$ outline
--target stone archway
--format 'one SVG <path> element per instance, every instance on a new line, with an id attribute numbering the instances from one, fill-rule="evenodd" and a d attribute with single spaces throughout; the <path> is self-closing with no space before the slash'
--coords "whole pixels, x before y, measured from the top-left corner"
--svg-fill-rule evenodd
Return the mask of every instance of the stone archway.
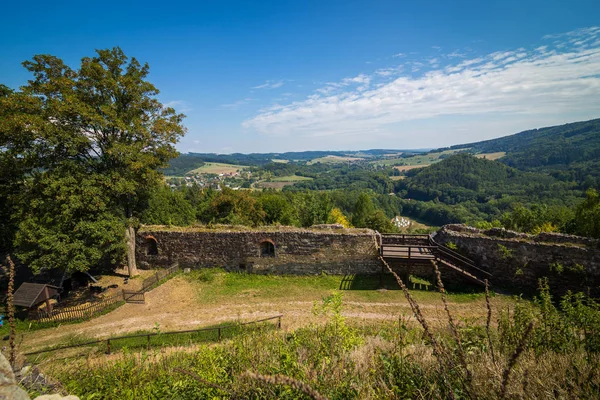
<path id="1" fill-rule="evenodd" d="M 150 235 L 145 237 L 145 243 L 144 241 L 145 249 L 145 254 L 148 255 L 159 255 L 157 239 Z"/>
<path id="2" fill-rule="evenodd" d="M 275 257 L 275 244 L 272 240 L 268 239 L 264 239 L 266 240 L 261 241 L 259 245 L 260 247 L 260 257 Z"/>

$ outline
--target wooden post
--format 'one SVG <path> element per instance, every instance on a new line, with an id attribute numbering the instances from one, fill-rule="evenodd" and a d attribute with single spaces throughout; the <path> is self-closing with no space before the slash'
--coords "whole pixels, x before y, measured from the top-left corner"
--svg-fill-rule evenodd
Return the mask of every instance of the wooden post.
<path id="1" fill-rule="evenodd" d="M 221 329 L 219 326 L 218 331 L 218 340 L 220 343 L 221 339 Z"/>
<path id="2" fill-rule="evenodd" d="M 147 349 L 150 350 L 150 336 L 148 333 L 147 338 Z"/>
<path id="3" fill-rule="evenodd" d="M 278 319 L 277 329 L 281 329 L 281 316 L 279 316 Z"/>
<path id="4" fill-rule="evenodd" d="M 111 354 L 111 352 L 110 339 L 107 339 L 107 354 Z"/>

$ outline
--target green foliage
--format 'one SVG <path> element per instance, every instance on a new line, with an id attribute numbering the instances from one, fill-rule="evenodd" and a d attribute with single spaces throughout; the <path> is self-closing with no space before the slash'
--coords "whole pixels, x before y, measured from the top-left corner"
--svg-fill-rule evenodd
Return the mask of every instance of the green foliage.
<path id="1" fill-rule="evenodd" d="M 251 195 L 244 191 L 235 191 L 229 188 L 225 187 L 218 191 L 209 190 L 205 193 L 199 203 L 197 215 L 200 221 L 206 223 L 236 224 L 241 225 L 255 226 L 260 224 L 264 217 L 264 212 L 260 207 L 256 200 Z"/>
<path id="2" fill-rule="evenodd" d="M 129 59 L 118 47 L 107 50 L 98 50 L 96 56 L 83 58 L 78 70 L 71 69 L 59 58 L 49 55 L 37 55 L 23 64 L 34 76 L 21 91 L 0 97 L 0 149 L 2 169 L 13 170 L 13 176 L 6 182 L 0 182 L 3 188 L 21 184 L 19 196 L 9 197 L 10 206 L 17 210 L 20 220 L 16 241 L 21 257 L 35 269 L 60 267 L 81 270 L 100 264 L 113 264 L 121 261 L 125 249 L 122 243 L 126 224 L 139 214 L 151 192 L 162 179 L 158 169 L 166 166 L 166 162 L 177 154 L 174 145 L 185 130 L 181 123 L 184 116 L 161 104 L 157 99 L 158 90 L 146 79 L 149 73 L 148 65 L 142 65 L 134 58 Z"/>
<path id="3" fill-rule="evenodd" d="M 578 235 L 600 238 L 600 196 L 597 191 L 593 189 L 589 189 L 586 193 L 586 198 L 577 207 L 575 213 L 575 231 Z"/>
<path id="4" fill-rule="evenodd" d="M 316 315 L 323 315 L 331 318 L 326 326 L 326 330 L 331 330 L 328 336 L 332 338 L 333 342 L 328 344 L 330 349 L 349 350 L 361 344 L 362 340 L 357 331 L 349 327 L 346 323 L 346 319 L 342 316 L 343 306 L 343 293 L 339 291 L 333 291 L 331 294 L 323 298 L 321 304 L 315 303 L 313 306 L 313 313 Z"/>
<path id="5" fill-rule="evenodd" d="M 356 227 L 362 228 L 367 226 L 367 220 L 370 215 L 374 213 L 375 209 L 372 201 L 370 197 L 367 193 L 361 193 L 354 207 L 354 211 L 352 217 L 352 224 Z"/>
<path id="6" fill-rule="evenodd" d="M 550 271 L 560 275 L 564 271 L 564 267 L 561 263 L 557 262 L 550 264 L 549 267 Z"/>
<path id="7" fill-rule="evenodd" d="M 125 246 L 123 235 L 125 225 L 123 219 L 118 216 L 104 192 L 105 180 L 101 175 L 80 175 L 77 170 L 65 172 L 54 169 L 27 181 L 23 196 L 29 206 L 21 211 L 19 229 L 16 236 L 15 243 L 18 247 L 17 255 L 22 262 L 27 263 L 35 273 L 45 269 L 55 269 L 75 271 L 85 271 L 92 267 L 105 267 L 122 262 Z"/>
<path id="8" fill-rule="evenodd" d="M 600 352 L 600 342 L 597 337 L 600 329 L 600 308 L 597 302 L 581 293 L 576 294 L 568 293 L 560 300 L 560 310 L 553 301 L 546 278 L 539 282 L 539 291 L 532 304 L 519 298 L 512 312 L 502 312 L 499 319 L 499 330 L 501 345 L 508 349 L 516 347 L 520 339 L 530 323 L 534 322 L 534 328 L 527 346 L 532 349 L 539 355 L 549 351 L 569 353 L 582 349 L 592 352 Z"/>
<path id="9" fill-rule="evenodd" d="M 501 244 L 498 244 L 497 247 L 498 247 L 498 251 L 500 254 L 501 259 L 506 260 L 512 259 L 513 257 L 513 250 L 508 249 L 507 247 Z"/>
<path id="10" fill-rule="evenodd" d="M 183 191 L 172 191 L 167 185 L 161 185 L 152 192 L 148 201 L 148 205 L 141 215 L 141 221 L 143 224 L 164 225 L 172 225 L 183 226 L 193 224 L 196 220 L 196 212 L 192 205 L 186 199 Z"/>
<path id="11" fill-rule="evenodd" d="M 297 217 L 295 214 L 295 209 L 291 200 L 291 196 L 285 194 L 274 192 L 265 192 L 258 199 L 259 206 L 261 207 L 264 212 L 264 223 L 268 225 L 273 225 L 277 224 L 286 225 L 293 225 L 297 222 Z"/>

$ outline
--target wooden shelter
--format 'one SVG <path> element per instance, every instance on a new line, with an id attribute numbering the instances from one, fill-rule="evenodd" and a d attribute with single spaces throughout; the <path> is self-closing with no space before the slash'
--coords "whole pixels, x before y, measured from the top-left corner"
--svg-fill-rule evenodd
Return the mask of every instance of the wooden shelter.
<path id="1" fill-rule="evenodd" d="M 28 283 L 26 282 L 21 285 L 14 294 L 14 304 L 20 306 L 30 308 L 35 306 L 43 302 L 46 302 L 46 306 L 49 312 L 51 309 L 51 305 L 49 300 L 57 295 L 59 288 L 48 284 Z"/>

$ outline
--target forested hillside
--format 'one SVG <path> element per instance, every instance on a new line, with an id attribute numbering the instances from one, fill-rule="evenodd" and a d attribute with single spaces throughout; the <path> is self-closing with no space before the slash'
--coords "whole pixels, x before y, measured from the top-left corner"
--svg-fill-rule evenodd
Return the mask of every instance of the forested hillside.
<path id="1" fill-rule="evenodd" d="M 549 221 L 564 228 L 572 216 L 569 210 L 583 197 L 583 191 L 576 182 L 561 181 L 545 173 L 539 172 L 519 171 L 500 162 L 478 158 L 462 152 L 426 168 L 408 171 L 407 178 L 398 182 L 395 187 L 399 195 L 413 201 L 404 207 L 404 212 L 437 224 L 453 222 L 471 222 L 510 219 L 510 213 L 521 206 L 530 209 L 544 207 L 544 214 L 552 214 L 552 218 L 546 215 L 540 216 L 545 222 Z M 431 204 L 442 210 L 447 209 L 444 214 L 439 214 L 432 220 L 432 215 L 422 214 L 423 204 Z"/>
<path id="2" fill-rule="evenodd" d="M 571 123 L 559 126 L 531 130 L 500 138 L 476 143 L 453 146 L 452 149 L 469 149 L 473 152 L 480 153 L 507 152 L 506 156 L 500 159 L 504 164 L 523 170 L 530 170 L 545 171 L 562 180 L 574 180 L 580 182 L 585 182 L 588 187 L 596 185 L 600 174 L 600 118 L 588 121 Z"/>

